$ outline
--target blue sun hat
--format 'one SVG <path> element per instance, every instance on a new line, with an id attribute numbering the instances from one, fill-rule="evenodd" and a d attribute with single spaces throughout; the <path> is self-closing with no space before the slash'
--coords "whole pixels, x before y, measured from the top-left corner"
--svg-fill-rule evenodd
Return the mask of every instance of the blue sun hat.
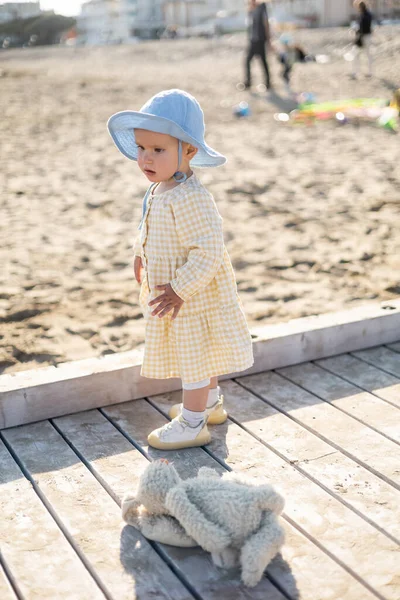
<path id="1" fill-rule="evenodd" d="M 177 89 L 163 91 L 153 97 L 143 105 L 140 111 L 121 111 L 111 116 L 108 122 L 108 129 L 114 142 L 120 151 L 129 159 L 137 161 L 138 149 L 135 138 L 134 129 L 144 129 L 153 132 L 167 134 L 176 138 L 181 142 L 188 142 L 199 150 L 191 161 L 191 167 L 216 167 L 222 165 L 226 162 L 226 158 L 206 144 L 204 138 L 205 128 L 203 111 L 196 99 L 187 92 Z M 181 157 L 181 144 L 179 144 L 179 152 L 178 165 L 180 165 Z"/>

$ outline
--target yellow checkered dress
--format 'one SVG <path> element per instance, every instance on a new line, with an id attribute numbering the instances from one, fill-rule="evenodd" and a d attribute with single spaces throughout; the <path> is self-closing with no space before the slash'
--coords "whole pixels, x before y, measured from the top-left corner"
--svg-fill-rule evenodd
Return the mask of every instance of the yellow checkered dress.
<path id="1" fill-rule="evenodd" d="M 141 375 L 151 378 L 161 378 L 179 377 L 186 383 L 193 383 L 210 377 L 244 370 L 253 364 L 252 342 L 236 287 L 234 272 L 223 240 L 222 221 L 212 196 L 193 174 L 185 182 L 166 192 L 149 196 L 147 208 L 135 247 L 135 254 L 141 256 L 145 272 L 140 293 L 140 303 L 146 319 L 145 349 Z M 171 319 L 171 313 L 162 318 L 151 315 L 148 303 L 162 293 L 154 286 L 171 283 L 174 290 L 184 301 L 176 320 Z"/>

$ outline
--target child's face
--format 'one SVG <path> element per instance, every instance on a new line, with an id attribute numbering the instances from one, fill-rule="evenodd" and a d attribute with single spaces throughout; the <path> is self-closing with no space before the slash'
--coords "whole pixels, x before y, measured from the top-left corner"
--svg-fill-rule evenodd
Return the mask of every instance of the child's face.
<path id="1" fill-rule="evenodd" d="M 169 181 L 178 169 L 178 140 L 170 135 L 152 132 L 147 130 L 139 129 L 135 129 L 135 137 L 138 148 L 138 165 L 141 170 L 151 182 Z"/>

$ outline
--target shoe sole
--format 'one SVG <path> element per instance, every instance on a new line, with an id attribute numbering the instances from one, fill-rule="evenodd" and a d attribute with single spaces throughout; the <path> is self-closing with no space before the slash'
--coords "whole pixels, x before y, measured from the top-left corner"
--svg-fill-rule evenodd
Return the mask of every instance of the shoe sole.
<path id="1" fill-rule="evenodd" d="M 226 410 L 222 408 L 222 411 L 218 411 L 216 414 L 210 413 L 206 420 L 207 425 L 219 425 L 225 423 L 228 418 L 228 414 Z M 172 419 L 178 416 L 180 411 L 180 403 L 171 407 L 168 414 L 171 420 Z"/>
<path id="2" fill-rule="evenodd" d="M 195 439 L 190 441 L 185 442 L 171 443 L 167 443 L 163 442 L 157 438 L 153 440 L 150 435 L 147 439 L 149 445 L 153 448 L 161 450 L 177 450 L 187 448 L 203 446 L 211 442 L 211 435 L 207 435 L 204 439 L 199 440 Z"/>

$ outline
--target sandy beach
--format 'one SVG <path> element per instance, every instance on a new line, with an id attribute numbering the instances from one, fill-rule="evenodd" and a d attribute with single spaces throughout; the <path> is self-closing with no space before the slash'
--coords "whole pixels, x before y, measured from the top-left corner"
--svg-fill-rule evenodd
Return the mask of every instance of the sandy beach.
<path id="1" fill-rule="evenodd" d="M 138 303 L 138 287 L 134 280 L 131 244 L 141 217 L 141 200 L 148 184 L 135 163 L 124 158 L 113 145 L 106 129 L 107 118 L 118 110 L 138 109 L 154 92 L 179 86 L 197 96 L 205 112 L 208 143 L 229 157 L 226 167 L 196 172 L 213 194 L 224 221 L 225 241 L 236 272 L 238 288 L 250 326 L 272 323 L 391 299 L 400 295 L 400 202 L 399 135 L 370 124 L 340 126 L 334 121 L 307 126 L 293 126 L 274 121 L 274 114 L 294 107 L 284 88 L 277 59 L 270 55 L 275 92 L 271 94 L 256 90 L 262 79 L 260 66 L 254 61 L 254 92 L 239 92 L 235 85 L 243 79 L 245 35 L 237 34 L 214 40 L 193 39 L 93 48 L 68 48 L 56 47 L 2 51 L 0 55 L 1 160 L 0 179 L 0 373 L 129 350 L 144 344 L 144 323 Z M 379 27 L 374 34 L 375 75 L 349 80 L 350 65 L 344 58 L 351 40 L 347 29 L 303 30 L 294 36 L 310 53 L 327 55 L 329 63 L 295 64 L 292 85 L 297 92 L 313 93 L 318 101 L 366 97 L 391 98 L 393 89 L 400 87 L 400 26 Z M 250 102 L 251 116 L 241 119 L 234 117 L 232 107 L 242 101 Z"/>

